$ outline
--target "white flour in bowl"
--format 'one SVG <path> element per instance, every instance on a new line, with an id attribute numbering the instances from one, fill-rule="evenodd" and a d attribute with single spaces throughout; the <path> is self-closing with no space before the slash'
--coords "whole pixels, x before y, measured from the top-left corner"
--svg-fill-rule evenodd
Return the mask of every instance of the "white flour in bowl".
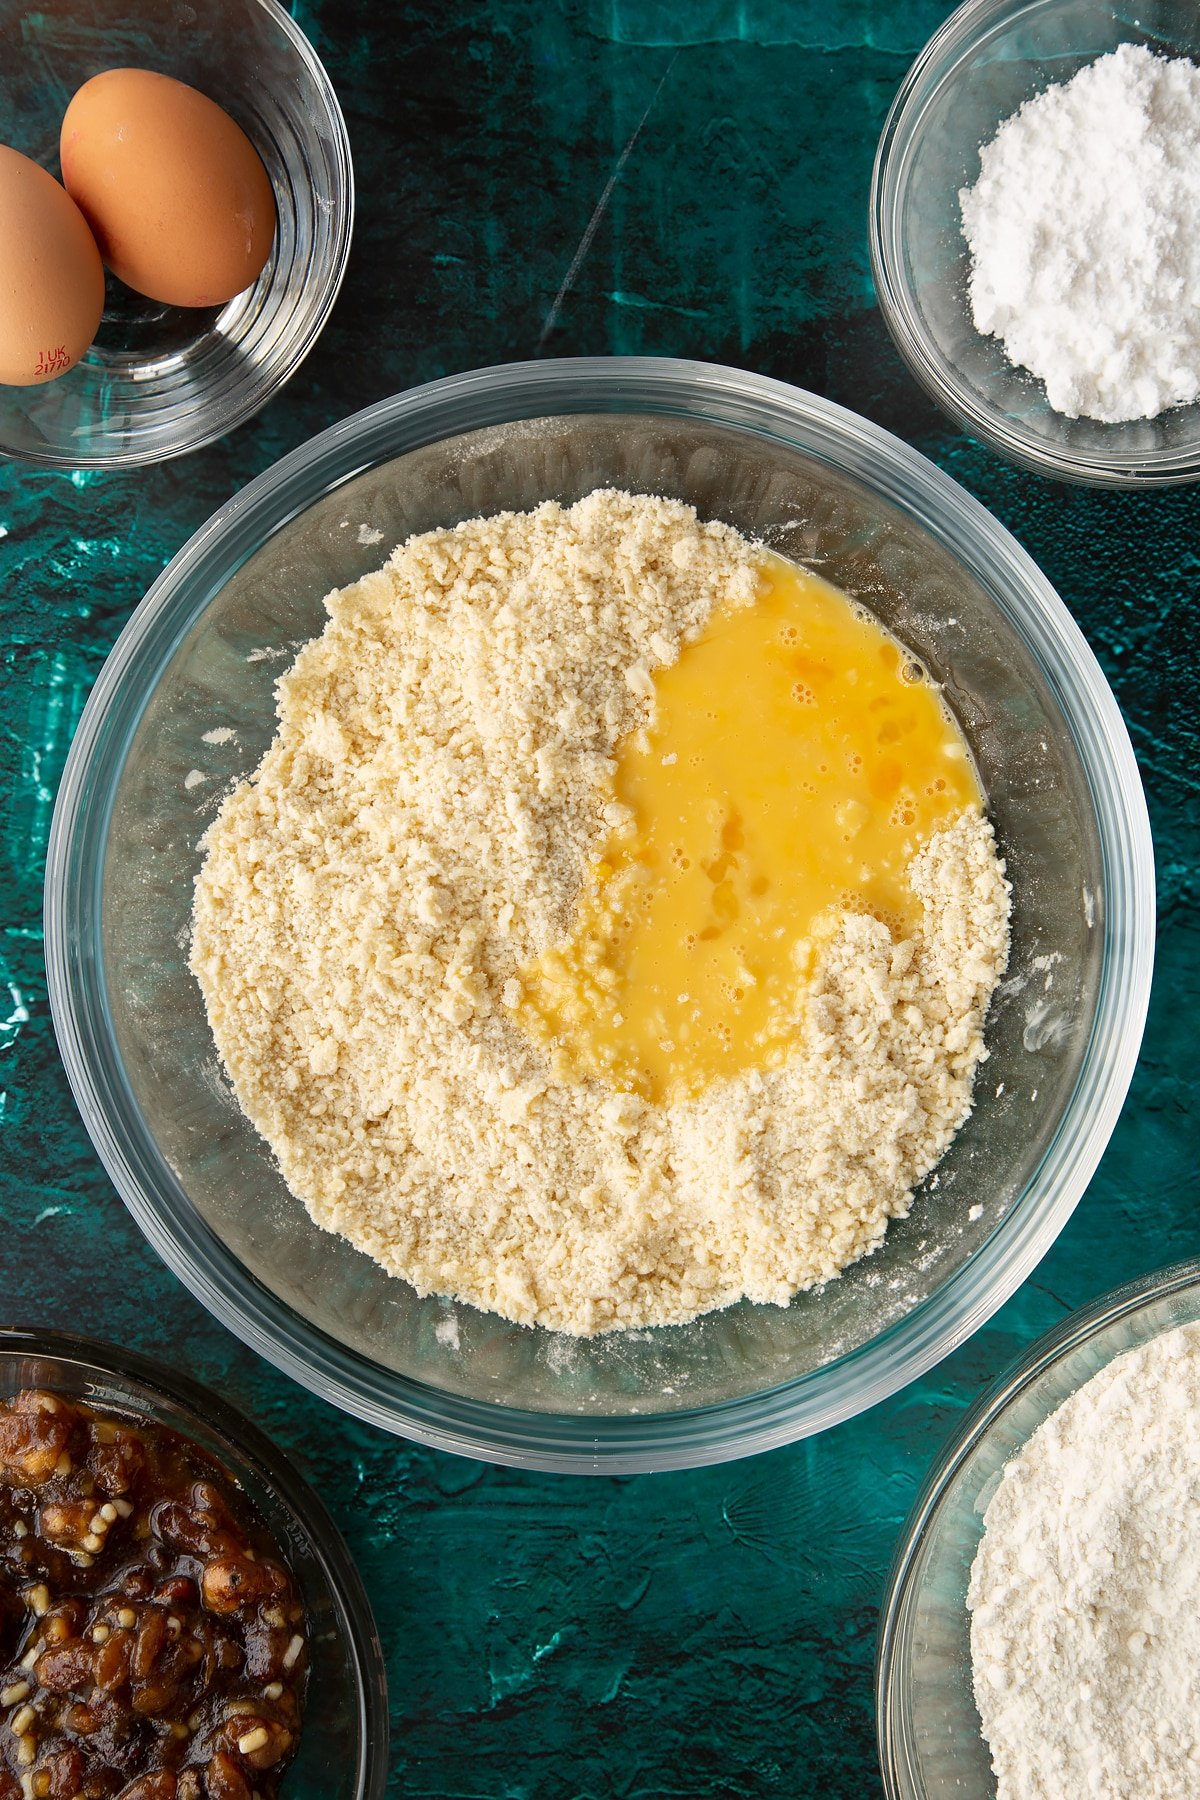
<path id="1" fill-rule="evenodd" d="M 997 1780 L 997 1800 L 1178 1800 L 1200 1793 L 1200 1324 L 1179 1327 L 1116 1359 L 1055 1410 L 1007 1467 L 985 1514 L 985 1531 L 972 1568 L 968 1597 L 974 1689 Z"/>
<path id="2" fill-rule="evenodd" d="M 1142 47 L 1126 44 L 1025 103 L 982 149 L 980 178 L 959 195 L 965 238 L 971 253 L 970 298 L 976 327 L 1001 339 L 1008 359 L 1042 379 L 1052 407 L 1069 417 L 1085 416 L 1109 423 L 1152 417 L 1200 396 L 1200 68 L 1185 59 L 1161 59 Z"/>

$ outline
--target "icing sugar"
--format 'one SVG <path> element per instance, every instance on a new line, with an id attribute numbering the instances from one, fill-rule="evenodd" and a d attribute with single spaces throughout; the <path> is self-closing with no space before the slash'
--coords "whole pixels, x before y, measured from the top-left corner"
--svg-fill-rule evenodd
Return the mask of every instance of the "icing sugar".
<path id="1" fill-rule="evenodd" d="M 1042 379 L 1052 407 L 1070 417 L 1085 416 L 1109 423 L 1150 417 L 1200 396 L 1200 68 L 1186 59 L 1161 59 L 1143 47 L 1125 44 L 1024 104 L 981 150 L 981 173 L 975 185 L 959 193 L 964 232 L 971 253 L 970 298 L 976 327 L 1000 338 L 1010 361 Z"/>

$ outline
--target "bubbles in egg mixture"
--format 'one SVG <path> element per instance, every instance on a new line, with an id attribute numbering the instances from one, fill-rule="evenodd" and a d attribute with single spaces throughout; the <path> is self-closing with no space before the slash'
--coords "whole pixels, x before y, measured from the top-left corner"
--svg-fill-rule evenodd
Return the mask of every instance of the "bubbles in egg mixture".
<path id="1" fill-rule="evenodd" d="M 832 585 L 778 556 L 765 559 L 756 603 L 719 609 L 673 665 L 656 672 L 653 721 L 619 745 L 612 793 L 634 816 L 633 832 L 614 833 L 591 872 L 570 936 L 522 972 L 524 1026 L 551 1050 L 559 1079 L 592 1076 L 659 1101 L 696 1093 L 713 1079 L 781 1062 L 803 1026 L 804 992 L 823 938 L 848 911 L 878 918 L 897 939 L 910 934 L 920 916 L 906 870 L 928 836 L 983 800 L 965 741 L 920 663 L 873 618 Z"/>

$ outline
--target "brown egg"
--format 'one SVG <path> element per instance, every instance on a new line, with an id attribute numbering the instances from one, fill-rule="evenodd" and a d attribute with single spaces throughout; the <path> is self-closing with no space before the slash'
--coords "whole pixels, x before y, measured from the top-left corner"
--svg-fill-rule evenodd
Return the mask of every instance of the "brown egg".
<path id="1" fill-rule="evenodd" d="M 104 275 L 99 253 L 83 216 L 60 184 L 40 166 L 11 148 L 0 146 L 0 385 L 40 384 L 65 372 L 79 360 L 95 337 L 104 304 Z"/>
<path id="2" fill-rule="evenodd" d="M 264 165 L 245 133 L 218 105 L 197 90 L 166 76 L 142 69 L 117 68 L 93 77 L 75 93 L 64 118 L 59 139 L 64 185 L 88 220 L 107 266 L 132 289 L 157 301 L 184 306 L 207 306 L 227 301 L 255 281 L 269 257 L 275 226 L 274 196 Z"/>

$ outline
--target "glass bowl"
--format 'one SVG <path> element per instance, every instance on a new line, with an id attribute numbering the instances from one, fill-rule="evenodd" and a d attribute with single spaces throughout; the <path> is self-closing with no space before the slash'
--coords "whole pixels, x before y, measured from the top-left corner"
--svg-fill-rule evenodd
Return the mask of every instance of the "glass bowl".
<path id="1" fill-rule="evenodd" d="M 931 1470 L 905 1525 L 889 1578 L 879 1638 L 876 1673 L 877 1730 L 887 1800 L 991 1800 L 996 1786 L 972 1691 L 967 1591 L 971 1566 L 983 1532 L 983 1515 L 1004 1469 L 1051 1413 L 1117 1356 L 1174 1327 L 1200 1319 L 1200 1260 L 1189 1260 L 1120 1287 L 1074 1313 L 1036 1341 L 975 1405 Z"/>
<path id="2" fill-rule="evenodd" d="M 287 1557 L 305 1605 L 312 1662 L 298 1751 L 282 1783 L 284 1800 L 383 1800 L 387 1776 L 388 1708 L 382 1650 L 358 1571 L 322 1503 L 275 1446 L 241 1414 L 190 1380 L 122 1348 L 58 1332 L 24 1327 L 1 1327 L 0 1332 L 0 1396 L 10 1396 L 26 1386 L 43 1386 L 95 1406 L 165 1425 L 207 1450 L 234 1478 Z"/>
<path id="3" fill-rule="evenodd" d="M 10 144 L 58 176 L 58 133 L 68 102 L 80 84 L 105 68 L 144 66 L 194 85 L 226 109 L 252 138 L 272 180 L 278 224 L 270 258 L 255 284 L 220 308 L 178 308 L 141 298 L 110 277 L 97 340 L 79 364 L 60 378 L 37 386 L 0 387 L 0 455 L 57 467 L 121 467 L 160 461 L 212 442 L 258 411 L 291 376 L 315 343 L 336 297 L 348 257 L 353 219 L 353 175 L 346 127 L 328 76 L 300 28 L 274 0 L 48 0 L 42 7 L 0 9 L 0 112 Z"/>
<path id="4" fill-rule="evenodd" d="M 879 305 L 900 351 L 917 380 L 958 424 L 1019 464 L 1063 479 L 1104 486 L 1180 483 L 1200 478 L 1200 403 L 1167 411 L 1155 419 L 1116 424 L 1067 417 L 1050 408 L 1041 381 L 1008 363 L 998 339 L 979 334 L 972 319 L 967 289 L 969 259 L 961 227 L 958 192 L 979 177 L 979 149 L 1023 102 L 1124 42 L 1143 44 L 1161 55 L 1200 58 L 1200 11 L 1191 0 L 1149 0 L 1144 4 L 1110 4 L 1108 0 L 968 0 L 942 26 L 912 65 L 889 112 L 875 159 L 870 206 L 871 257 Z"/>
<path id="5" fill-rule="evenodd" d="M 521 364 L 456 376 L 387 400 L 324 432 L 241 491 L 200 530 L 153 586 L 113 650 L 81 719 L 59 792 L 46 878 L 47 963 L 58 1040 L 87 1128 L 118 1189 L 155 1247 L 197 1296 L 246 1341 L 317 1392 L 375 1423 L 451 1450 L 537 1467 L 612 1472 L 684 1466 L 741 1455 L 827 1427 L 910 1381 L 982 1323 L 1038 1261 L 1079 1199 L 1113 1127 L 1131 1074 L 1144 1021 L 1152 961 L 1154 872 L 1144 796 L 1118 707 L 1070 613 L 1012 538 L 950 479 L 884 431 L 823 400 L 746 372 L 666 359 L 603 359 Z M 941 681 L 974 747 L 1015 891 L 1013 964 L 994 1009 L 975 1113 L 912 1209 L 875 1255 L 785 1308 L 744 1304 L 682 1326 L 578 1340 L 426 1298 L 311 1222 L 227 1090 L 186 958 L 198 841 L 227 787 L 253 770 L 274 734 L 273 683 L 300 643 L 323 628 L 322 595 L 378 566 L 405 534 L 488 512 L 580 497 L 601 484 L 678 497 L 812 566 L 869 604 Z"/>

